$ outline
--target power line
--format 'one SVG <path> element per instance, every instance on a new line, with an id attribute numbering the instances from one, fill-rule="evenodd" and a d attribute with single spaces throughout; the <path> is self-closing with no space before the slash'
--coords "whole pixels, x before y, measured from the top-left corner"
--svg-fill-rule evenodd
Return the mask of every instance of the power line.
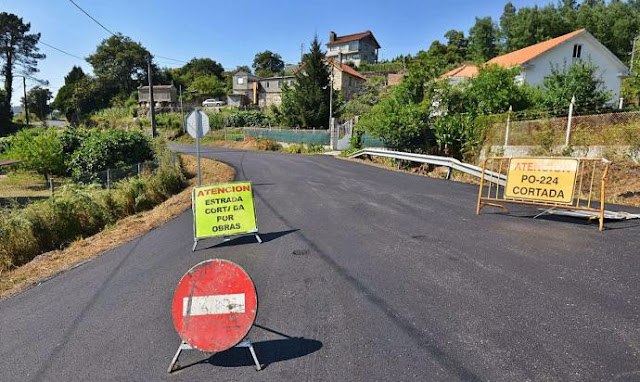
<path id="1" fill-rule="evenodd" d="M 74 0 L 69 0 L 72 4 L 96 23 L 106 31 L 112 35 L 115 36 L 116 34 L 107 28 L 101 23 L 87 12 L 76 3 L 75 2 Z"/>
<path id="2" fill-rule="evenodd" d="M 67 55 L 81 60 L 84 61 L 84 59 L 83 58 L 65 51 L 61 49 L 44 42 L 41 40 L 38 42 L 48 47 L 58 51 Z"/>
<path id="3" fill-rule="evenodd" d="M 111 35 L 116 36 L 116 34 L 107 28 L 95 18 L 82 8 L 73 0 L 69 0 L 72 4 L 85 14 L 106 31 L 111 34 Z M 182 60 L 178 60 L 173 58 L 161 56 L 156 56 L 156 57 L 182 63 L 187 63 L 187 61 Z"/>
<path id="4" fill-rule="evenodd" d="M 169 60 L 182 63 L 188 63 L 187 61 L 179 60 L 167 57 L 157 55 L 154 57 L 156 57 Z"/>

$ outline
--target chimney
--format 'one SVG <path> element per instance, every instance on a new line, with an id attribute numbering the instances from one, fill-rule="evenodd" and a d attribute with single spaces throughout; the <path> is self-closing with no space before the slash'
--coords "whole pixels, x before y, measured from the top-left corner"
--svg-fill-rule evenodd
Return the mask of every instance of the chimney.
<path id="1" fill-rule="evenodd" d="M 335 41 L 337 36 L 335 32 L 334 31 L 330 31 L 329 36 L 329 42 L 333 42 Z"/>

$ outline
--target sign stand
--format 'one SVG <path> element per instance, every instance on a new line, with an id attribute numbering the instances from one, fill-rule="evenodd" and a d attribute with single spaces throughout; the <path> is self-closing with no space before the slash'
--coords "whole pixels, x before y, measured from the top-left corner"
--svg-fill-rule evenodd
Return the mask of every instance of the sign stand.
<path id="1" fill-rule="evenodd" d="M 255 350 L 251 342 L 248 337 L 233 347 L 236 348 L 248 348 L 253 360 L 257 371 L 261 371 L 262 367 L 257 358 Z M 178 365 L 178 369 L 180 369 L 180 365 L 177 363 L 182 350 L 196 350 L 186 342 L 182 341 L 178 348 L 178 349 L 171 362 L 168 369 L 168 373 L 171 373 L 176 370 L 174 366 Z"/>

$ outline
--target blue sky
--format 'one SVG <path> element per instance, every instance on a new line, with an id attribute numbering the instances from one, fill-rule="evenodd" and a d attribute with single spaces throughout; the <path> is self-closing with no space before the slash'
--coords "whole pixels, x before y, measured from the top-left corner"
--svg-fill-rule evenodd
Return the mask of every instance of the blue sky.
<path id="1" fill-rule="evenodd" d="M 323 43 L 327 43 L 329 30 L 334 30 L 339 35 L 371 30 L 382 46 L 381 58 L 391 58 L 400 54 L 414 53 L 429 46 L 433 39 L 443 39 L 443 34 L 450 29 L 469 30 L 476 16 L 491 16 L 497 21 L 507 0 L 395 1 L 350 1 L 332 2 L 311 0 L 296 2 L 276 0 L 266 1 L 136 0 L 75 0 L 78 4 L 112 31 L 125 34 L 140 42 L 155 55 L 186 61 L 194 57 L 209 57 L 221 63 L 225 68 L 232 69 L 239 65 L 251 65 L 255 53 L 268 49 L 280 54 L 287 63 L 297 62 L 300 55 L 300 44 L 308 45 L 316 32 Z M 0 0 L 0 10 L 17 14 L 32 25 L 32 30 L 43 34 L 40 40 L 80 57 L 87 57 L 108 34 L 67 0 Z M 39 63 L 38 77 L 49 81 L 54 95 L 73 65 L 79 65 L 89 72 L 90 66 L 84 61 L 65 55 L 45 46 L 40 49 L 48 57 Z M 549 1 L 511 0 L 517 7 L 549 3 Z M 22 91 L 19 77 L 14 82 L 14 104 L 18 102 Z M 156 58 L 159 65 L 168 67 L 181 66 L 179 62 Z"/>

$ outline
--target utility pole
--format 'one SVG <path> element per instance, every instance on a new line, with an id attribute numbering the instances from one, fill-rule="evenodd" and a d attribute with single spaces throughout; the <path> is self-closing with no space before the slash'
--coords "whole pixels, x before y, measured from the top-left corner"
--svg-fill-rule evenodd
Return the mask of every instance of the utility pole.
<path id="1" fill-rule="evenodd" d="M 635 53 L 635 49 L 636 43 L 640 35 L 636 35 L 632 41 L 632 48 L 630 65 L 629 66 L 632 77 L 635 73 L 634 72 L 634 65 Z"/>
<path id="2" fill-rule="evenodd" d="M 184 113 L 183 106 L 182 86 L 180 83 L 179 88 L 180 104 L 181 118 L 182 116 L 183 125 L 183 129 L 186 134 L 186 131 L 187 133 Z"/>
<path id="3" fill-rule="evenodd" d="M 24 76 L 22 76 L 23 80 L 23 86 L 24 100 L 24 104 L 26 119 L 26 124 L 28 127 L 30 123 L 29 116 L 28 101 L 26 87 L 26 77 Z"/>
<path id="4" fill-rule="evenodd" d="M 333 133 L 333 127 L 331 123 L 333 119 L 333 71 L 334 63 L 332 62 L 330 63 L 331 67 L 331 74 L 329 77 L 329 128 L 331 133 Z"/>
<path id="5" fill-rule="evenodd" d="M 155 109 L 155 105 L 153 91 L 152 69 L 151 68 L 151 56 L 149 56 L 147 61 L 148 67 L 148 75 L 149 91 L 150 111 L 151 117 L 152 137 L 155 138 L 156 136 L 156 130 Z"/>

